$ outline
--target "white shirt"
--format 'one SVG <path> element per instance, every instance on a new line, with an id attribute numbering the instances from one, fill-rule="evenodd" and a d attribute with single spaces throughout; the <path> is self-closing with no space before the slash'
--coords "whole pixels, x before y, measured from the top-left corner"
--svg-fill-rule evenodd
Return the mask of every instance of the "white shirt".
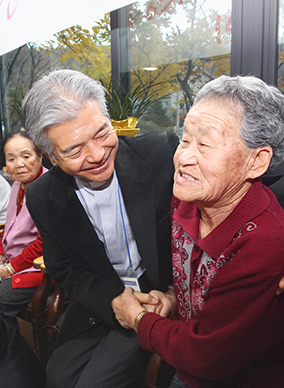
<path id="1" fill-rule="evenodd" d="M 9 202 L 11 190 L 11 186 L 10 185 L 6 180 L 5 178 L 0 175 L 0 223 L 5 223 L 6 218 L 7 208 Z"/>
<path id="2" fill-rule="evenodd" d="M 134 276 L 139 278 L 144 271 L 141 265 L 141 259 L 126 210 L 116 174 L 114 170 L 113 176 L 106 182 L 87 182 L 79 178 L 75 178 L 78 189 L 75 190 L 99 238 L 103 243 L 108 257 L 119 276 Z M 130 265 L 131 262 L 136 275 L 131 274 Z"/>

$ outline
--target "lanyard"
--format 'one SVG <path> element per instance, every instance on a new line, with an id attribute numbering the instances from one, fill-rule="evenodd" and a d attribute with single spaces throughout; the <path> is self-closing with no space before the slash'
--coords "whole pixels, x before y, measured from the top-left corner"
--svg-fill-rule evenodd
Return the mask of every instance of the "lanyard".
<path id="1" fill-rule="evenodd" d="M 135 272 L 133 268 L 133 264 L 131 258 L 129 245 L 126 231 L 125 222 L 122 209 L 122 204 L 120 190 L 120 186 L 118 181 L 117 179 L 118 185 L 118 194 L 120 210 L 123 226 L 124 233 L 127 250 L 129 259 L 130 266 L 130 270 L 133 274 Z"/>

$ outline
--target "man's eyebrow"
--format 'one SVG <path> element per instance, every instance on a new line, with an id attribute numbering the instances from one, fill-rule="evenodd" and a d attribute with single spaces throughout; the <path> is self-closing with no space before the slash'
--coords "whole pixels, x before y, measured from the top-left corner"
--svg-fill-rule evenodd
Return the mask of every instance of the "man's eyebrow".
<path id="1" fill-rule="evenodd" d="M 112 125 L 108 122 L 104 122 L 106 123 L 103 123 L 101 127 L 97 130 L 94 136 L 95 136 L 101 131 L 107 128 L 110 128 L 111 126 Z"/>
<path id="2" fill-rule="evenodd" d="M 73 151 L 73 150 L 81 145 L 80 143 L 77 144 L 69 147 L 64 150 L 59 149 L 59 152 L 63 154 L 68 154 Z"/>
<path id="3" fill-rule="evenodd" d="M 76 148 L 82 145 L 83 144 L 79 143 L 77 144 L 76 144 L 67 148 L 64 150 L 59 149 L 59 153 L 60 152 L 65 155 L 70 153 L 71 152 Z M 101 127 L 95 132 L 94 136 L 95 136 L 101 131 L 108 127 L 110 127 L 110 123 L 108 122 L 104 122 L 106 123 L 103 123 Z"/>
<path id="4" fill-rule="evenodd" d="M 81 143 L 77 143 L 79 144 L 75 144 L 69 147 L 64 150 L 58 149 L 58 151 L 65 155 L 69 154 L 71 152 L 76 148 L 81 146 L 83 144 Z M 111 126 L 109 122 L 104 122 L 101 127 L 95 132 L 94 137 L 100 132 L 107 128 Z"/>

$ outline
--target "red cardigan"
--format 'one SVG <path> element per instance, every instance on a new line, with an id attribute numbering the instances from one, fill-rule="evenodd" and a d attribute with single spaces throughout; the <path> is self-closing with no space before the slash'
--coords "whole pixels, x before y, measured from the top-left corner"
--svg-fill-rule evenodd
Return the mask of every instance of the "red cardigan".
<path id="1" fill-rule="evenodd" d="M 197 315 L 192 314 L 188 321 L 171 321 L 152 313 L 146 314 L 141 320 L 139 326 L 139 336 L 142 347 L 147 350 L 154 351 L 176 368 L 180 379 L 192 388 L 222 387 L 283 388 L 284 382 L 284 293 L 279 296 L 274 295 L 284 271 L 284 211 L 279 205 L 273 193 L 259 182 L 254 182 L 251 188 L 236 208 L 223 222 L 202 240 L 197 240 L 199 220 L 195 204 L 180 202 L 172 220 L 178 223 L 203 251 L 216 261 L 222 254 L 228 260 L 212 280 L 203 305 Z M 253 223 L 256 227 L 252 228 L 246 227 Z M 191 288 L 195 280 L 191 279 Z"/>
<path id="2" fill-rule="evenodd" d="M 24 269 L 31 267 L 33 264 L 33 260 L 39 256 L 41 256 L 43 251 L 42 246 L 42 241 L 40 235 L 38 235 L 37 239 L 31 244 L 24 248 L 20 255 L 16 256 L 15 258 L 11 260 L 11 264 L 17 273 Z M 36 271 L 38 272 L 29 272 L 18 274 L 13 275 L 12 280 L 12 288 L 18 288 L 35 287 L 39 286 L 41 282 L 43 277 L 43 273 Z M 5 255 L 3 248 L 2 241 L 2 237 L 1 235 L 0 244 L 0 254 Z"/>

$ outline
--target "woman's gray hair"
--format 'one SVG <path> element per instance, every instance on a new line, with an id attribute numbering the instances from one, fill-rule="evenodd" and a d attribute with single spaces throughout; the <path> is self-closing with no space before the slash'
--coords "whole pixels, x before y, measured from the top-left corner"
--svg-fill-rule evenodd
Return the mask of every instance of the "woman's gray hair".
<path id="1" fill-rule="evenodd" d="M 93 101 L 97 101 L 104 115 L 109 118 L 109 116 L 106 105 L 105 95 L 105 91 L 101 83 L 78 71 L 65 69 L 61 70 L 53 71 L 35 83 L 23 100 L 21 111 L 22 120 L 25 130 L 37 146 L 52 157 L 53 145 L 47 135 L 47 130 L 55 126 L 61 125 L 78 119 L 79 115 L 85 108 L 88 102 Z"/>
<path id="2" fill-rule="evenodd" d="M 204 85 L 195 98 L 194 105 L 201 100 L 212 100 L 216 99 L 229 100 L 241 106 L 243 110 L 243 116 L 242 125 L 240 131 L 241 137 L 248 148 L 253 149 L 263 146 L 271 146 L 273 153 L 270 165 L 271 168 L 276 167 L 284 158 L 284 95 L 275 87 L 267 84 L 257 77 L 249 76 L 240 76 L 230 77 L 224 75 Z"/>

